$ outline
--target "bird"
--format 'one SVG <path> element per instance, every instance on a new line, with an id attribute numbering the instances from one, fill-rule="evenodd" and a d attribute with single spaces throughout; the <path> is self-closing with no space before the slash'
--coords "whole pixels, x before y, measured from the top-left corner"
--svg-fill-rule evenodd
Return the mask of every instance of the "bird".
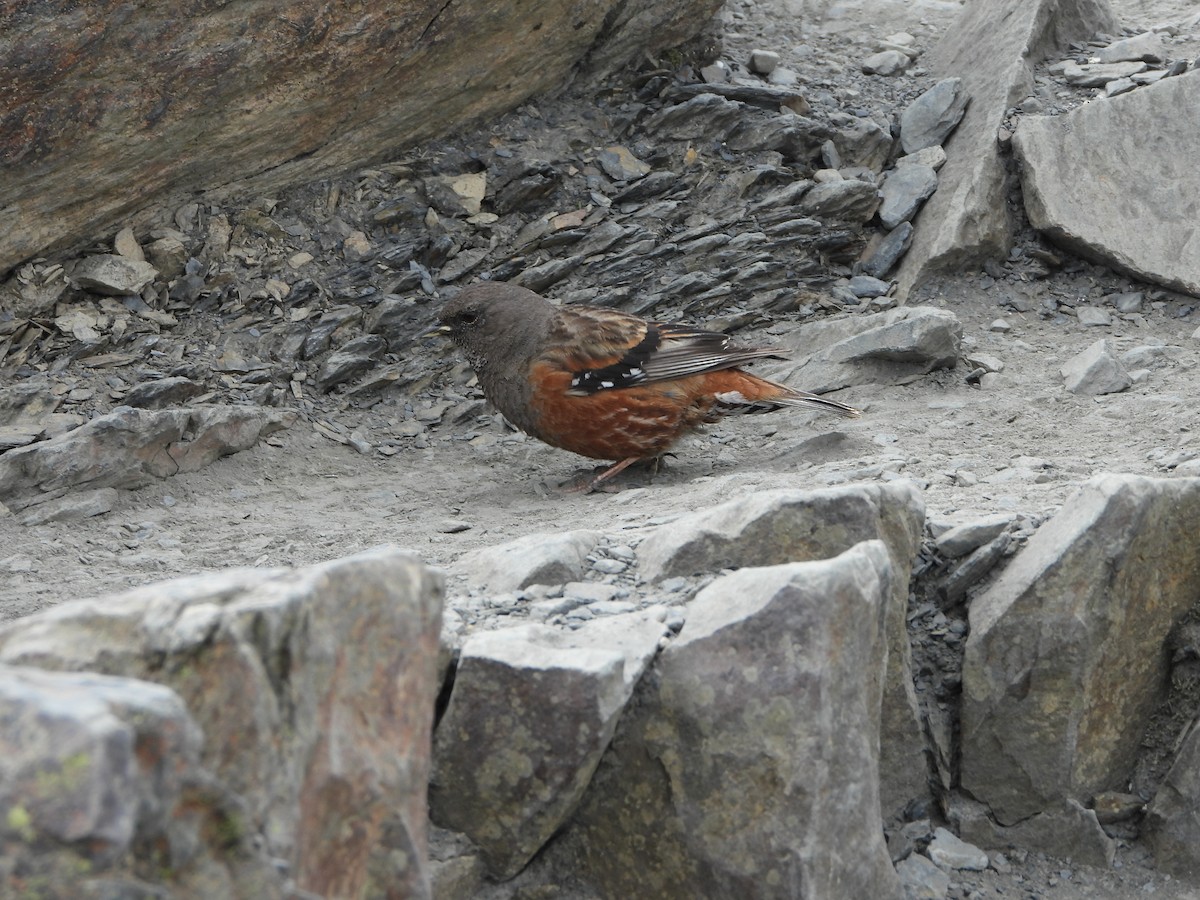
<path id="1" fill-rule="evenodd" d="M 741 365 L 761 358 L 781 356 L 779 349 L 738 346 L 728 335 L 679 323 L 653 321 L 612 308 L 577 305 L 557 305 L 533 291 L 514 284 L 483 281 L 465 287 L 441 308 L 437 331 L 446 336 L 463 352 L 488 400 L 517 428 L 548 444 L 590 458 L 614 463 L 582 487 L 590 492 L 632 464 L 660 458 L 681 437 L 728 414 L 766 412 L 801 406 L 855 418 L 861 411 L 842 403 L 743 372 Z"/>

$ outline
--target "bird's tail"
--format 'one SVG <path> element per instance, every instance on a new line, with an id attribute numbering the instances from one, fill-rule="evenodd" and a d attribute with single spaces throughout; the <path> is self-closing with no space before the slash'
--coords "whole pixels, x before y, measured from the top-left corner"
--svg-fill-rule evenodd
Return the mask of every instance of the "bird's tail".
<path id="1" fill-rule="evenodd" d="M 772 402 L 785 406 L 807 407 L 821 411 L 835 413 L 848 418 L 856 418 L 861 416 L 861 411 L 841 402 L 811 393 L 788 388 L 784 388 L 788 394 L 772 398 Z"/>
<path id="2" fill-rule="evenodd" d="M 752 375 L 740 370 L 728 371 L 728 388 L 716 393 L 718 402 L 725 411 L 746 413 L 765 412 L 785 407 L 799 407 L 837 414 L 849 418 L 858 418 L 861 414 L 860 410 L 832 399 L 796 389 Z"/>

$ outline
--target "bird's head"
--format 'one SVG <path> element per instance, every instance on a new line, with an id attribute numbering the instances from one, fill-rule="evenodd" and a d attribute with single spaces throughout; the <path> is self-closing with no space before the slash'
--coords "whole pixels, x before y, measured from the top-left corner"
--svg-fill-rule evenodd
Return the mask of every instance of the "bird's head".
<path id="1" fill-rule="evenodd" d="M 445 334 L 464 352 L 475 371 L 487 366 L 488 360 L 523 354 L 530 348 L 554 310 L 554 306 L 532 291 L 513 285 L 500 283 L 483 282 L 466 287 L 445 305 L 439 314 L 440 332 Z"/>

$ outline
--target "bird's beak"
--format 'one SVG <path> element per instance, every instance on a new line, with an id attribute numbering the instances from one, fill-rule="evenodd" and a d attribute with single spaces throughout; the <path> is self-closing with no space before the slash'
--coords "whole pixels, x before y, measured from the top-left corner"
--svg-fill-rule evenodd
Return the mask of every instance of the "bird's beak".
<path id="1" fill-rule="evenodd" d="M 419 336 L 419 338 L 427 338 L 436 336 L 443 337 L 449 336 L 451 330 L 449 325 L 438 325 L 440 326 L 435 326 L 423 332 Z"/>

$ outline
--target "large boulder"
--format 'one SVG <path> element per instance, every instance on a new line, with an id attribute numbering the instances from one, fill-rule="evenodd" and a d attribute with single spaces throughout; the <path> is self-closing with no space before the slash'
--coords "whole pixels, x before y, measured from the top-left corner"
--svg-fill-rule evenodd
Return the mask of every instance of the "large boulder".
<path id="1" fill-rule="evenodd" d="M 436 733 L 430 800 L 431 819 L 437 824 L 467 834 L 481 850 L 492 875 L 502 879 L 514 877 L 575 810 L 612 736 L 622 711 L 667 630 L 652 610 L 590 621 L 574 632 L 532 624 L 474 634 L 463 646 L 449 705 Z"/>
<path id="2" fill-rule="evenodd" d="M 1022 119 L 1013 142 L 1020 159 L 1024 200 L 1031 224 L 1055 243 L 1085 257 L 1174 290 L 1200 296 L 1200 236 L 1192 226 L 1196 215 L 1192 200 L 1200 191 L 1200 136 L 1193 124 L 1200 119 L 1200 72 L 1194 71 L 1119 96 L 1083 105 L 1061 117 L 1027 117 Z M 1118 182 L 1121 190 L 1107 189 Z"/>
<path id="3" fill-rule="evenodd" d="M 0 663 L 69 671 L 87 671 L 159 682 L 177 693 L 205 737 L 199 762 L 239 804 L 229 837 L 255 841 L 268 856 L 287 861 L 298 887 L 326 897 L 428 896 L 425 856 L 426 800 L 441 604 L 441 578 L 402 551 L 382 549 L 300 570 L 238 570 L 156 584 L 117 596 L 66 603 L 0 628 Z M 253 889 L 238 890 L 192 896 L 260 896 Z"/>
<path id="4" fill-rule="evenodd" d="M 1008 110 L 1033 91 L 1033 68 L 1055 49 L 1074 41 L 1091 39 L 1098 31 L 1117 33 L 1118 23 L 1107 0 L 999 0 L 969 3 L 925 60 L 931 72 L 942 77 L 960 77 L 970 101 L 965 115 L 946 146 L 947 162 L 939 173 L 939 188 L 917 216 L 914 239 L 897 275 L 902 296 L 929 275 L 1003 256 L 1011 245 L 1013 225 L 1006 204 L 1007 180 L 997 136 Z"/>
<path id="5" fill-rule="evenodd" d="M 914 565 L 924 529 L 925 511 L 922 495 L 912 482 L 895 482 L 886 485 L 864 484 L 810 491 L 792 490 L 762 491 L 679 519 L 651 533 L 639 547 L 642 574 L 650 579 L 710 572 L 732 567 L 766 566 L 833 557 L 863 541 L 881 539 L 889 551 L 895 572 L 907 575 Z M 906 622 L 909 594 L 908 577 L 894 578 L 885 617 L 885 638 L 888 649 L 881 728 L 881 795 L 884 813 L 892 814 L 914 797 L 927 796 L 925 747 L 914 688 Z"/>
<path id="6" fill-rule="evenodd" d="M 1032 539 L 990 588 L 973 600 L 970 609 L 970 633 L 964 657 L 961 732 L 961 785 L 970 795 L 988 805 L 997 823 L 1009 826 L 1048 810 L 1060 810 L 1067 799 L 1086 804 L 1096 792 L 1123 789 L 1132 773 L 1151 714 L 1164 695 L 1170 659 L 1164 648 L 1167 635 L 1196 602 L 1200 571 L 1200 479 L 1158 479 L 1129 475 L 1109 475 L 1090 480 Z"/>
<path id="7" fill-rule="evenodd" d="M 583 4 L 549 0 L 520 3 L 473 0 L 461 3 L 371 2 L 350 5 L 276 0 L 251 5 L 37 0 L 6 14 L 0 34 L 0 66 L 6 86 L 0 93 L 0 223 L 0 273 L 43 250 L 90 237 L 119 218 L 176 196 L 219 187 L 264 191 L 374 161 L 466 122 L 512 108 L 525 98 L 560 86 L 581 63 L 594 76 L 612 71 L 640 53 L 674 46 L 699 31 L 719 5 L 715 0 L 611 1 Z"/>
<path id="8" fill-rule="evenodd" d="M 694 598 L 682 633 L 662 654 L 619 728 L 615 741 L 564 840 L 564 852 L 576 854 L 584 876 L 603 896 L 808 898 L 897 900 L 903 895 L 883 842 L 878 793 L 878 728 L 885 649 L 884 620 L 896 575 L 883 543 L 871 540 L 831 559 L 736 571 L 717 580 Z"/>

